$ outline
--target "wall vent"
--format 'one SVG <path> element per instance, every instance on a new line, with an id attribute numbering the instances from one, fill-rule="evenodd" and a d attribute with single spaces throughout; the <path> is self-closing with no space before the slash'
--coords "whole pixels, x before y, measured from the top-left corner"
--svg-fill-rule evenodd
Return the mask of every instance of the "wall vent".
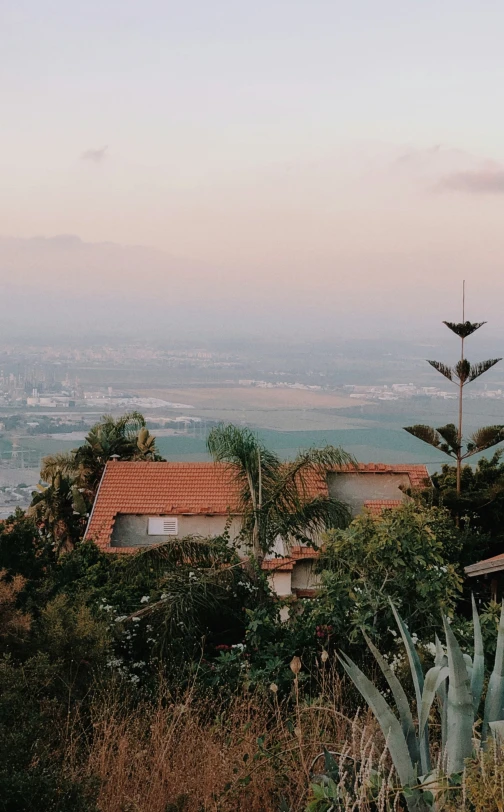
<path id="1" fill-rule="evenodd" d="M 172 536 L 178 534 L 178 519 L 171 517 L 149 517 L 148 522 L 148 535 L 168 535 Z"/>

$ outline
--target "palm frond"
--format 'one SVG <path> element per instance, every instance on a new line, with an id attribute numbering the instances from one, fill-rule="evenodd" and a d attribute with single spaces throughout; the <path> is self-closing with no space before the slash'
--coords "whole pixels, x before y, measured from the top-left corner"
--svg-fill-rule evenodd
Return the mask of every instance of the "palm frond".
<path id="1" fill-rule="evenodd" d="M 40 473 L 41 481 L 48 483 L 52 482 L 57 473 L 67 476 L 73 476 L 76 472 L 75 451 L 68 451 L 70 452 L 58 453 L 47 456 L 43 458 Z"/>
<path id="2" fill-rule="evenodd" d="M 277 524 L 272 523 L 271 529 L 276 535 L 281 536 L 288 547 L 292 540 L 306 544 L 312 544 L 317 542 L 317 538 L 321 532 L 330 529 L 342 529 L 348 526 L 352 517 L 349 507 L 341 501 L 327 497 L 319 497 L 300 503 L 297 510 L 286 513 L 277 513 Z"/>
<path id="3" fill-rule="evenodd" d="M 154 573 L 163 574 L 178 567 L 190 565 L 196 567 L 210 568 L 216 566 L 221 566 L 226 563 L 235 563 L 239 560 L 235 552 L 228 544 L 228 539 L 224 536 L 207 538 L 193 535 L 180 538 L 174 538 L 156 545 L 144 548 L 129 558 L 126 567 L 126 572 L 132 576 L 142 573 Z"/>
<path id="4" fill-rule="evenodd" d="M 461 323 L 454 323 L 446 321 L 442 322 L 453 332 L 458 336 L 465 339 L 477 330 L 487 322 L 473 323 L 468 321 Z"/>
<path id="5" fill-rule="evenodd" d="M 463 456 L 465 458 L 491 447 L 503 441 L 504 441 L 504 425 L 495 425 L 484 427 L 479 429 L 471 436 L 470 440 L 467 444 L 467 453 Z"/>
<path id="6" fill-rule="evenodd" d="M 301 452 L 292 462 L 284 463 L 281 470 L 281 475 L 278 479 L 276 491 L 285 491 L 287 496 L 291 491 L 295 498 L 302 496 L 308 499 L 314 476 L 325 478 L 328 472 L 333 469 L 344 468 L 348 466 L 357 468 L 357 462 L 354 456 L 340 447 L 327 445 L 321 448 L 311 448 Z"/>
<path id="7" fill-rule="evenodd" d="M 452 368 L 448 366 L 441 362 L 433 360 L 426 360 L 430 365 L 444 376 L 451 381 L 453 380 L 453 372 Z"/>
<path id="8" fill-rule="evenodd" d="M 228 622 L 233 613 L 237 622 L 243 622 L 243 603 L 236 598 L 246 582 L 252 585 L 243 564 L 231 567 L 202 568 L 184 566 L 168 571 L 162 581 L 161 587 L 163 591 L 160 600 L 132 614 L 129 618 L 150 616 L 161 631 L 159 647 L 161 651 L 176 640 L 178 648 L 190 649 L 195 645 L 200 645 L 212 625 L 222 627 L 222 615 Z"/>
<path id="9" fill-rule="evenodd" d="M 483 374 L 499 362 L 501 358 L 491 359 L 485 361 L 470 365 L 469 378 L 469 382 L 474 380 Z"/>

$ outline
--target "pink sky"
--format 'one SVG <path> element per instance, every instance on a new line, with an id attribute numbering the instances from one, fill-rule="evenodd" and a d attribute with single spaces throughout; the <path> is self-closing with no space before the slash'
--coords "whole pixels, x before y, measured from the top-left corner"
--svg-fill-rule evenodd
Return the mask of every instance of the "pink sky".
<path id="1" fill-rule="evenodd" d="M 475 316 L 499 323 L 504 289 L 504 179 L 503 114 L 498 95 L 504 68 L 501 43 L 504 8 L 496 4 L 448 0 L 444 4 L 324 0 L 258 0 L 253 5 L 242 0 L 188 0 L 183 4 L 156 0 L 71 4 L 58 0 L 4 0 L 0 8 L 0 107 L 2 114 L 0 165 L 0 235 L 7 239 L 75 234 L 87 243 L 108 242 L 149 246 L 177 259 L 161 259 L 131 251 L 125 265 L 98 251 L 84 284 L 81 254 L 61 264 L 61 247 L 50 242 L 41 253 L 15 251 L 9 239 L 0 242 L 0 280 L 12 296 L 21 288 L 66 291 L 70 298 L 83 283 L 89 294 L 113 295 L 121 278 L 127 279 L 124 296 L 135 286 L 135 261 L 145 303 L 174 291 L 177 267 L 184 267 L 189 298 L 229 308 L 246 296 L 251 311 L 273 314 L 276 303 L 317 322 L 317 311 L 358 324 L 394 317 L 421 323 L 427 305 L 436 299 L 431 318 L 454 316 L 454 294 L 465 276 Z"/>

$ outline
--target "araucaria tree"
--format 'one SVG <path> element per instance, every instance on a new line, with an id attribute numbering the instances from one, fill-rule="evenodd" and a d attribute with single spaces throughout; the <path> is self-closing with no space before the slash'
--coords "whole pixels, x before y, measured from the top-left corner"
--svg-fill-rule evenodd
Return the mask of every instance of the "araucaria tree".
<path id="1" fill-rule="evenodd" d="M 407 432 L 445 453 L 456 460 L 456 483 L 457 495 L 461 490 L 461 473 L 463 461 L 470 457 L 491 447 L 504 440 L 504 425 L 493 425 L 480 428 L 470 436 L 464 447 L 463 428 L 463 391 L 465 386 L 478 378 L 501 360 L 501 357 L 471 364 L 464 356 L 464 341 L 486 322 L 474 323 L 465 320 L 464 309 L 461 323 L 443 322 L 461 341 L 461 356 L 459 362 L 453 367 L 434 360 L 428 360 L 429 364 L 458 388 L 458 425 L 451 423 L 436 429 L 420 424 L 404 428 Z"/>

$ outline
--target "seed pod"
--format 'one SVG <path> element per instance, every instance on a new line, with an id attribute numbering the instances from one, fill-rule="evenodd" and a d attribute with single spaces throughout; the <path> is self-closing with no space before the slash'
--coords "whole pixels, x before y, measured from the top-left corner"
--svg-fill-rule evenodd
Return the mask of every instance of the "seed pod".
<path id="1" fill-rule="evenodd" d="M 294 656 L 290 664 L 290 668 L 296 677 L 299 673 L 301 671 L 302 665 L 300 658 L 298 656 Z"/>

